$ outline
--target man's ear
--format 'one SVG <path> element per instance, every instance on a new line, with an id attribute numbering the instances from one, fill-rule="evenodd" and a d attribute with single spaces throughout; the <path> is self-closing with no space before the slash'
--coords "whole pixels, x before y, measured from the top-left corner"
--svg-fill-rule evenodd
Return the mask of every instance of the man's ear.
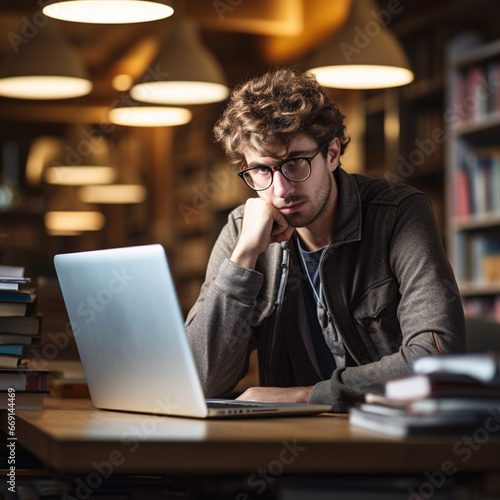
<path id="1" fill-rule="evenodd" d="M 327 157 L 328 167 L 331 172 L 335 171 L 338 166 L 340 162 L 340 152 L 341 148 L 339 138 L 333 138 L 328 147 Z"/>

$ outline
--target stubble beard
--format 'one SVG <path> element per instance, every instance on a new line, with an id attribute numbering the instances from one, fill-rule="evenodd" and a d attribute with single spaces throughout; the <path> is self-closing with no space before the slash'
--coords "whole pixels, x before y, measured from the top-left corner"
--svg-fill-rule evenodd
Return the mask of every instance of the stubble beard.
<path id="1" fill-rule="evenodd" d="M 316 199 L 319 202 L 313 204 L 314 212 L 308 216 L 307 214 L 295 213 L 297 214 L 284 215 L 285 221 L 286 219 L 289 225 L 295 228 L 299 228 L 306 227 L 315 222 L 326 210 L 332 191 L 332 183 L 333 181 L 331 173 L 327 176 L 328 182 L 326 182 L 321 186 L 327 186 L 321 188 L 317 194 Z M 285 200 L 288 205 L 297 202 L 306 201 L 302 199 L 295 199 L 293 196 Z"/>

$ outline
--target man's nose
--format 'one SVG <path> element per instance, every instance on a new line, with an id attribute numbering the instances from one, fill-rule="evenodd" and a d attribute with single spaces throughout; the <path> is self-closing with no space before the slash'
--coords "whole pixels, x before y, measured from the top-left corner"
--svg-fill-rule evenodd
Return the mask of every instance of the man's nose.
<path id="1" fill-rule="evenodd" d="M 277 170 L 273 172 L 273 187 L 274 193 L 276 197 L 284 198 L 289 195 L 294 191 L 294 183 L 285 178 L 281 172 Z"/>

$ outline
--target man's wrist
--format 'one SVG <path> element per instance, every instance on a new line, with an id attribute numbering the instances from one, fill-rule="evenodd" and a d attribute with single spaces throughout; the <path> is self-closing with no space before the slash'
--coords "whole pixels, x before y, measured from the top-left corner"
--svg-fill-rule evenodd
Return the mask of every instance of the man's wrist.
<path id="1" fill-rule="evenodd" d="M 256 264 L 258 256 L 254 253 L 247 250 L 242 251 L 236 248 L 232 252 L 230 259 L 232 262 L 242 267 L 249 269 L 255 269 Z"/>

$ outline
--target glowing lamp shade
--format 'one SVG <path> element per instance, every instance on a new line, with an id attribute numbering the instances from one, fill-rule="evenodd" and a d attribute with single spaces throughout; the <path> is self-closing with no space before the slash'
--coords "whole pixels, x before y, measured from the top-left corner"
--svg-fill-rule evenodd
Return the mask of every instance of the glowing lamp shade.
<path id="1" fill-rule="evenodd" d="M 171 22 L 171 28 L 169 34 L 163 42 L 156 58 L 151 64 L 144 81 L 133 86 L 130 91 L 131 96 L 138 101 L 161 104 L 180 105 L 200 104 L 218 102 L 224 100 L 229 93 L 221 67 L 213 56 L 202 43 L 195 24 L 187 18 L 181 18 Z"/>
<path id="2" fill-rule="evenodd" d="M 75 186 L 101 184 L 109 184 L 115 181 L 117 174 L 116 170 L 112 167 L 104 166 L 54 166 L 46 168 L 44 177 L 45 181 L 50 184 L 70 186 Z"/>
<path id="3" fill-rule="evenodd" d="M 376 5 L 372 0 L 354 0 L 349 18 L 346 23 L 322 48 L 316 55 L 311 62 L 312 67 L 309 71 L 315 75 L 319 83 L 326 87 L 349 89 L 371 89 L 396 87 L 411 83 L 414 78 L 408 59 L 401 45 L 393 33 L 387 29 Z"/>
<path id="4" fill-rule="evenodd" d="M 28 43 L 21 46 L 17 52 L 13 52 L 5 58 L 0 68 L 0 95 L 11 98 L 28 99 L 64 99 L 78 97 L 88 94 L 92 89 L 92 84 L 88 79 L 84 66 L 78 58 L 78 54 L 58 34 L 49 23 Z"/>
<path id="5" fill-rule="evenodd" d="M 57 0 L 53 0 L 45 3 L 49 3 L 43 8 L 43 13 L 48 16 L 60 20 L 85 23 L 106 24 L 126 24 L 152 21 L 166 18 L 172 15 L 174 11 L 169 1 L 163 0 L 71 0 L 62 1 Z"/>
<path id="6" fill-rule="evenodd" d="M 118 107 L 110 110 L 108 117 L 110 122 L 117 125 L 144 127 L 177 126 L 185 124 L 191 121 L 192 115 L 190 110 L 183 108 L 155 106 L 130 106 L 126 107 Z"/>
<path id="7" fill-rule="evenodd" d="M 173 81 L 171 82 L 150 82 L 137 85 L 131 89 L 131 95 L 139 101 L 163 104 L 176 104 L 180 105 L 191 104 L 202 104 L 223 101 L 228 95 L 228 88 L 224 85 L 216 83 L 187 81 Z"/>
<path id="8" fill-rule="evenodd" d="M 105 218 L 102 213 L 94 211 L 50 211 L 45 214 L 44 222 L 47 230 L 54 232 L 70 232 L 75 233 L 83 231 L 97 231 L 102 229 L 105 225 Z"/>
<path id="9" fill-rule="evenodd" d="M 47 100 L 73 98 L 88 94 L 92 88 L 92 84 L 87 80 L 80 78 L 61 76 L 51 76 L 34 75 L 28 76 L 7 77 L 0 80 L 0 95 L 6 97 L 39 100 Z"/>
<path id="10" fill-rule="evenodd" d="M 399 67 L 363 64 L 365 65 L 340 65 L 314 68 L 309 71 L 315 74 L 316 78 L 321 85 L 328 87 L 347 89 L 367 89 L 388 88 L 406 85 L 413 80 L 413 74 L 409 69 Z"/>
<path id="11" fill-rule="evenodd" d="M 79 193 L 80 200 L 86 203 L 107 204 L 132 204 L 144 202 L 147 197 L 147 191 L 143 186 L 135 184 L 112 184 L 114 185 L 96 186 L 88 186 L 80 188 Z"/>

